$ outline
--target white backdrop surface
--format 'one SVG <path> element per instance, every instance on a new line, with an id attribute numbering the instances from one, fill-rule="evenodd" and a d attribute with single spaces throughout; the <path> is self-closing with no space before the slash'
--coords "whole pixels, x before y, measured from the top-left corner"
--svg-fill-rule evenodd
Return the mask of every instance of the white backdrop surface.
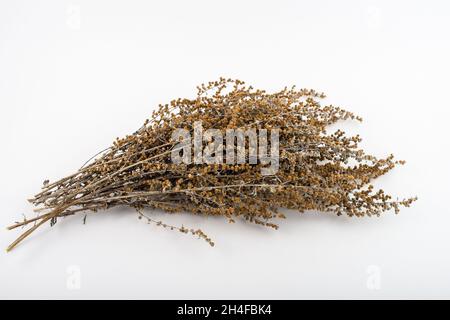
<path id="1" fill-rule="evenodd" d="M 192 97 L 198 84 L 223 76 L 241 79 L 257 87 L 273 91 L 292 84 L 327 92 L 327 102 L 342 106 L 362 116 L 365 122 L 345 124 L 344 128 L 363 137 L 363 147 L 380 157 L 391 152 L 408 163 L 378 180 L 377 184 L 398 197 L 418 196 L 419 200 L 399 215 L 388 213 L 379 218 L 349 218 L 313 213 L 302 214 L 290 213 L 278 231 L 241 223 L 230 225 L 221 219 L 195 217 L 185 214 L 174 216 L 152 214 L 173 224 L 200 227 L 217 242 L 215 249 L 195 238 L 145 224 L 131 211 L 117 209 L 88 216 L 86 226 L 82 222 L 82 216 L 65 219 L 52 228 L 42 228 L 11 253 L 0 251 L 0 298 L 177 298 L 181 299 L 246 298 L 284 299 L 313 298 L 450 298 L 450 218 L 448 181 L 449 135 L 450 5 L 447 1 L 138 1 L 14 1 L 0 0 L 0 132 L 2 139 L 0 193 L 0 247 L 4 248 L 19 235 L 19 231 L 6 231 L 5 227 L 25 215 L 32 216 L 32 208 L 25 200 L 37 192 L 45 179 L 55 180 L 74 171 L 91 156 L 111 143 L 113 139 L 135 131 L 157 105 L 178 97 Z"/>

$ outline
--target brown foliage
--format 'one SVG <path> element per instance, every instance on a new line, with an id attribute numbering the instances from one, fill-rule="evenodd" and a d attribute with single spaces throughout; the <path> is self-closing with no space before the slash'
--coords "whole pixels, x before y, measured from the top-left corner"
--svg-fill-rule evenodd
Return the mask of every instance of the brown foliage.
<path id="1" fill-rule="evenodd" d="M 331 105 L 323 106 L 318 102 L 325 96 L 313 90 L 287 88 L 272 94 L 247 86 L 240 80 L 222 79 L 199 86 L 196 99 L 177 99 L 159 107 L 140 129 L 133 134 L 117 140 L 94 160 L 73 174 L 53 183 L 46 181 L 41 192 L 30 200 L 41 214 L 37 217 L 13 224 L 10 229 L 34 223 L 34 225 L 9 246 L 10 250 L 37 228 L 47 222 L 55 224 L 58 218 L 86 211 L 95 211 L 121 205 L 129 206 L 138 210 L 140 218 L 164 227 L 199 236 L 212 245 L 212 241 L 202 231 L 171 226 L 152 219 L 141 212 L 145 208 L 158 208 L 170 212 L 188 211 L 195 214 L 223 216 L 231 222 L 239 218 L 258 224 L 278 229 L 272 220 L 286 217 L 276 211 L 280 208 L 295 209 L 299 211 L 314 210 L 352 216 L 371 216 L 392 209 L 398 212 L 400 206 L 409 206 L 415 198 L 395 201 L 381 190 L 375 191 L 370 183 L 375 178 L 384 174 L 403 161 L 396 161 L 391 154 L 382 160 L 367 154 L 357 146 L 361 140 L 359 136 L 347 137 L 341 130 L 331 134 L 326 133 L 326 127 L 340 120 L 362 120 L 351 113 Z M 262 164 L 241 164 L 237 165 L 217 164 L 172 164 L 170 156 L 176 141 L 170 141 L 173 128 L 193 129 L 194 121 L 202 121 L 203 127 L 220 129 L 235 128 L 280 129 L 280 164 L 277 174 L 263 176 L 260 171 Z"/>

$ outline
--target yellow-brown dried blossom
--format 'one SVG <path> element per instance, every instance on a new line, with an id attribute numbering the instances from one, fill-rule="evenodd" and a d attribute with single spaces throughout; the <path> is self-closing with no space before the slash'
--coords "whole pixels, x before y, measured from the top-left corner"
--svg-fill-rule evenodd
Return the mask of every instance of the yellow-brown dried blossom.
<path id="1" fill-rule="evenodd" d="M 171 226 L 152 219 L 141 212 L 145 208 L 157 208 L 170 212 L 188 211 L 195 214 L 223 216 L 231 223 L 238 219 L 277 229 L 272 220 L 286 218 L 284 214 L 277 212 L 279 208 L 295 209 L 301 212 L 312 210 L 357 216 L 371 216 L 392 209 L 398 212 L 400 206 L 409 206 L 416 198 L 394 201 L 382 190 L 374 191 L 370 182 L 404 161 L 395 161 L 391 155 L 382 160 L 367 154 L 358 147 L 360 136 L 348 137 L 340 130 L 330 134 L 326 133 L 326 127 L 340 120 L 362 120 L 350 112 L 332 105 L 321 106 L 320 101 L 325 95 L 314 90 L 289 88 L 270 94 L 263 90 L 256 90 L 241 81 L 222 78 L 198 87 L 197 97 L 193 99 L 176 99 L 158 108 L 138 131 L 123 138 L 117 138 L 110 147 L 75 173 L 53 183 L 46 182 L 41 191 L 31 201 L 40 213 L 38 217 L 15 223 L 9 229 L 35 223 L 9 246 L 8 251 L 47 221 L 52 225 L 61 217 L 123 205 L 135 208 L 140 218 L 165 228 L 195 235 L 213 245 L 212 241 L 203 231 Z M 280 129 L 280 156 L 279 169 L 274 175 L 264 176 L 259 172 L 263 164 L 173 164 L 170 157 L 176 142 L 170 139 L 174 128 L 185 128 L 192 132 L 195 121 L 201 121 L 204 128 L 220 129 L 223 134 L 227 128 Z"/>

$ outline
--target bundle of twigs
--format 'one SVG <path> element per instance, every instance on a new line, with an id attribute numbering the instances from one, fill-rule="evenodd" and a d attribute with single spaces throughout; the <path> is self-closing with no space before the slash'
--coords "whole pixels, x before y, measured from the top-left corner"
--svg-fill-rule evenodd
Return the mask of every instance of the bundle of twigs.
<path id="1" fill-rule="evenodd" d="M 161 226 L 196 235 L 214 244 L 202 231 L 173 226 L 154 220 L 142 212 L 143 208 L 159 208 L 169 212 L 189 211 L 196 214 L 225 216 L 232 223 L 237 218 L 275 228 L 273 218 L 285 218 L 278 208 L 288 208 L 300 211 L 315 210 L 353 216 L 372 216 L 393 208 L 397 213 L 400 206 L 409 206 L 416 198 L 394 201 L 382 190 L 374 191 L 370 182 L 403 161 L 394 160 L 392 154 L 383 160 L 367 154 L 358 147 L 360 136 L 347 137 L 340 129 L 330 135 L 325 131 L 326 127 L 340 120 L 353 119 L 362 120 L 351 113 L 331 105 L 321 107 L 319 100 L 325 96 L 313 90 L 288 88 L 272 94 L 247 86 L 240 80 L 221 79 L 199 87 L 196 99 L 177 99 L 159 107 L 140 129 L 133 134 L 116 140 L 111 147 L 98 154 L 75 173 L 52 183 L 45 182 L 42 191 L 29 200 L 40 214 L 36 217 L 17 222 L 8 229 L 33 224 L 8 247 L 8 251 L 45 223 L 55 224 L 59 218 L 86 211 L 95 211 L 121 205 L 134 207 L 142 217 Z M 175 127 L 192 132 L 197 121 L 202 121 L 202 127 L 218 129 L 225 135 L 225 130 L 231 128 L 279 129 L 279 169 L 272 174 L 261 174 L 261 168 L 265 166 L 262 162 L 234 164 L 218 163 L 173 163 L 171 156 L 179 141 L 175 141 L 172 136 Z M 248 160 L 250 151 L 245 154 Z"/>

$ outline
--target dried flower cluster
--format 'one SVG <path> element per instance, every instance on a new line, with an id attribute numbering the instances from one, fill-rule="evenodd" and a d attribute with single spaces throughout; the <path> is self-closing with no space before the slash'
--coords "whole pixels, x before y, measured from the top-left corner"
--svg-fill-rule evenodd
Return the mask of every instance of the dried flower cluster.
<path id="1" fill-rule="evenodd" d="M 205 215 L 224 216 L 230 223 L 240 218 L 250 222 L 277 229 L 274 218 L 285 218 L 278 208 L 296 209 L 301 212 L 312 210 L 357 216 L 372 216 L 393 208 L 397 213 L 400 206 L 409 206 L 415 198 L 395 201 L 381 190 L 374 190 L 371 181 L 384 174 L 402 161 L 395 161 L 392 155 L 380 160 L 358 148 L 359 136 L 348 137 L 340 130 L 328 135 L 326 127 L 340 120 L 354 119 L 362 120 L 351 113 L 331 105 L 321 106 L 320 101 L 325 95 L 313 90 L 289 88 L 271 94 L 245 85 L 241 80 L 222 79 L 199 86 L 196 99 L 177 99 L 159 107 L 140 129 L 133 134 L 116 140 L 111 147 L 103 151 L 73 174 L 53 183 L 44 182 L 43 190 L 29 201 L 37 207 L 39 216 L 16 223 L 8 229 L 34 224 L 7 248 L 8 252 L 35 230 L 47 222 L 54 225 L 59 218 L 85 211 L 95 211 L 121 205 L 136 208 L 140 218 L 164 227 L 195 235 L 214 245 L 211 239 L 200 230 L 171 226 L 144 215 L 143 208 L 159 208 L 171 213 L 183 211 Z M 193 130 L 193 123 L 200 120 L 204 127 L 218 129 L 224 132 L 228 128 L 247 128 L 268 129 L 279 128 L 279 169 L 274 175 L 261 175 L 261 164 L 175 164 L 170 160 L 171 152 L 177 142 L 170 138 L 175 127 Z"/>

